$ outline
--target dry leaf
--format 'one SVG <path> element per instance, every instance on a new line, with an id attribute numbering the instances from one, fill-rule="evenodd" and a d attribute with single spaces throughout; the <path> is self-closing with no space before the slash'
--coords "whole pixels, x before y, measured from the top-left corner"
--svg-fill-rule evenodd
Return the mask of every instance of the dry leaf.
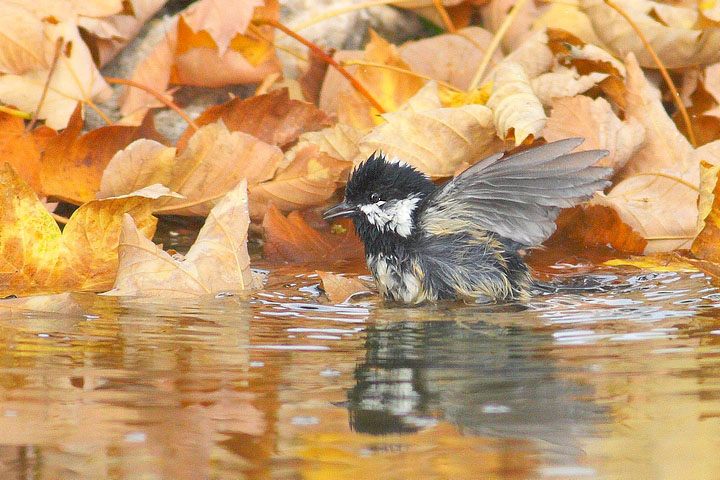
<path id="1" fill-rule="evenodd" d="M 105 294 L 112 295 L 161 296 L 165 298 L 176 298 L 257 288 L 262 285 L 260 278 L 250 270 L 250 261 L 247 249 L 247 234 L 249 225 L 247 195 L 247 183 L 243 181 L 217 204 L 210 213 L 195 242 L 183 260 L 177 260 L 154 244 L 136 227 L 132 217 L 124 215 L 119 250 L 119 268 L 113 289 Z"/>
<path id="2" fill-rule="evenodd" d="M 233 0 L 201 0 L 194 3 L 181 13 L 182 18 L 194 32 L 206 32 L 212 37 L 220 55 L 224 54 L 232 39 L 238 34 L 244 33 L 252 19 L 254 8 L 263 5 L 263 0 L 247 0 L 240 2 Z"/>
<path id="3" fill-rule="evenodd" d="M 587 75 L 582 75 L 578 74 L 575 68 L 559 68 L 554 71 L 542 74 L 531 80 L 532 90 L 544 106 L 552 106 L 555 98 L 564 97 L 571 97 L 584 92 L 598 85 L 609 76 L 609 74 L 597 72 L 592 72 Z"/>
<path id="4" fill-rule="evenodd" d="M 544 28 L 551 29 L 562 29 L 581 39 L 585 43 L 601 46 L 604 46 L 594 31 L 591 21 L 585 12 L 581 11 L 577 5 L 572 5 L 568 3 L 552 3 L 540 16 L 534 19 L 532 26 L 533 30 L 540 30 Z"/>
<path id="5" fill-rule="evenodd" d="M 330 118 L 326 113 L 309 103 L 290 99 L 287 88 L 244 99 L 237 98 L 223 104 L 212 107 L 201 114 L 195 121 L 198 126 L 209 124 L 222 119 L 230 131 L 240 131 L 250 134 L 267 143 L 281 147 L 293 142 L 304 132 L 319 130 L 333 125 Z M 177 146 L 179 153 L 184 150 L 188 140 L 194 132 L 189 128 L 178 141 Z"/>
<path id="6" fill-rule="evenodd" d="M 417 113 L 413 112 L 399 112 L 383 115 L 387 122 L 375 128 L 360 140 L 359 147 L 361 154 L 355 159 L 355 163 L 367 159 L 376 149 L 385 153 L 391 158 L 396 157 L 435 177 L 451 176 L 462 162 L 473 163 L 499 149 L 490 109 L 482 105 L 467 105 L 459 108 L 441 108 Z"/>
<path id="7" fill-rule="evenodd" d="M 578 150 L 606 149 L 611 153 L 599 161 L 597 165 L 611 167 L 616 171 L 620 170 L 628 160 L 643 143 L 645 135 L 645 128 L 631 116 L 623 122 L 614 114 L 609 103 L 602 98 L 592 99 L 585 96 L 576 96 L 556 99 L 550 116 L 543 131 L 543 135 L 548 142 L 574 137 L 584 137 L 585 140 Z"/>
<path id="8" fill-rule="evenodd" d="M 293 211 L 286 217 L 274 206 L 270 204 L 262 224 L 265 235 L 264 257 L 273 260 L 282 260 L 296 262 L 358 258 L 364 258 L 364 246 L 352 229 L 348 229 L 344 235 L 334 235 L 321 232 L 312 228 L 303 218 L 298 211 Z"/>
<path id="9" fill-rule="evenodd" d="M 334 158 L 350 162 L 359 154 L 358 143 L 364 133 L 352 126 L 338 123 L 334 127 L 330 127 L 316 132 L 307 132 L 301 135 L 299 139 L 299 144 L 305 142 L 316 145 L 319 151 L 327 154 Z M 296 149 L 294 149 L 285 154 L 289 159 Z"/>
<path id="10" fill-rule="evenodd" d="M 43 37 L 44 27 L 43 22 L 28 9 L 23 6 L 13 2 L 0 1 L 0 8 L 3 12 L 0 16 L 0 73 L 10 73 L 20 75 L 31 70 L 41 70 L 49 68 L 49 63 L 46 57 L 45 46 Z"/>
<path id="11" fill-rule="evenodd" d="M 45 120 L 47 126 L 56 129 L 65 128 L 78 102 L 101 102 L 109 98 L 112 92 L 93 62 L 91 55 L 81 37 L 76 25 L 70 22 L 51 23 L 45 22 L 44 48 L 54 51 L 56 39 L 63 38 L 63 47 L 45 94 L 45 86 L 49 73 L 47 69 L 31 69 L 21 75 L 9 74 L 0 76 L 0 101 L 15 106 L 23 111 L 33 112 L 37 111 L 39 100 L 44 96 L 43 104 L 37 114 L 38 118 Z"/>
<path id="12" fill-rule="evenodd" d="M 363 282 L 356 278 L 350 278 L 327 272 L 315 270 L 315 272 L 319 275 L 322 283 L 322 288 L 331 303 L 337 304 L 346 302 L 352 296 L 361 292 L 369 292 L 370 290 Z"/>
<path id="13" fill-rule="evenodd" d="M 646 0 L 615 0 L 616 4 L 628 14 L 644 34 L 665 67 L 670 68 L 679 68 L 712 63 L 720 61 L 720 28 L 713 26 L 702 28 L 695 27 L 700 17 L 697 9 L 674 6 Z M 602 0 L 581 0 L 581 7 L 589 16 L 598 35 L 620 58 L 631 52 L 635 54 L 641 66 L 656 68 L 655 62 L 640 38 L 626 19 Z"/>
<path id="14" fill-rule="evenodd" d="M 699 211 L 697 229 L 698 233 L 691 246 L 691 251 L 697 258 L 720 263 L 720 194 L 720 186 L 717 181 L 720 170 L 720 164 L 715 165 L 702 161 L 700 172 L 700 191 L 698 205 Z"/>
<path id="15" fill-rule="evenodd" d="M 519 64 L 507 61 L 501 64 L 495 72 L 493 89 L 487 104 L 492 110 L 494 122 L 500 137 L 504 139 L 513 138 L 516 146 L 524 142 L 528 137 L 537 138 L 541 135 L 542 130 L 545 125 L 546 118 L 542 104 L 534 93 L 525 69 Z"/>
<path id="16" fill-rule="evenodd" d="M 190 139 L 188 146 L 182 154 L 175 156 L 175 149 L 163 146 L 153 141 L 142 139 L 116 154 L 108 165 L 102 176 L 100 196 L 106 196 L 122 194 L 152 183 L 161 183 L 184 197 L 180 199 L 164 198 L 154 202 L 154 210 L 170 214 L 206 216 L 211 209 L 226 193 L 235 188 L 243 178 L 252 185 L 271 179 L 283 158 L 279 148 L 265 143 L 243 132 L 230 132 L 222 121 L 201 127 Z"/>
<path id="17" fill-rule="evenodd" d="M 56 197 L 75 204 L 80 204 L 94 199 L 100 185 L 103 172 L 115 153 L 138 138 L 147 138 L 162 141 L 162 136 L 155 131 L 152 115 L 148 115 L 140 126 L 127 126 L 113 125 L 99 128 L 79 136 L 82 129 L 81 106 L 78 105 L 66 129 L 60 134 L 50 139 L 42 156 L 41 175 L 42 188 L 46 195 Z"/>
<path id="18" fill-rule="evenodd" d="M 506 34 L 502 38 L 502 47 L 505 52 L 510 52 L 516 50 L 531 34 L 531 27 L 535 19 L 539 13 L 538 8 L 534 1 L 526 1 L 517 16 L 512 23 Z M 480 9 L 484 25 L 492 32 L 497 32 L 512 8 L 519 1 L 515 0 L 495 0 L 485 4 Z"/>
<path id="19" fill-rule="evenodd" d="M 15 169 L 23 180 L 27 182 L 39 196 L 43 196 L 42 186 L 40 178 L 41 156 L 49 141 L 57 135 L 56 131 L 48 127 L 41 126 L 29 132 L 26 132 L 25 122 L 20 118 L 11 115 L 0 111 L 0 158 L 10 163 Z"/>
<path id="20" fill-rule="evenodd" d="M 61 314 L 65 317 L 80 316 L 88 313 L 75 299 L 76 294 L 69 292 L 65 293 L 50 295 L 40 295 L 28 297 L 12 298 L 0 299 L 0 318 L 8 318 L 21 317 L 30 313 L 56 313 Z"/>
<path id="21" fill-rule="evenodd" d="M 9 164 L 5 164 L 0 170 L 0 183 L 5 186 L 0 192 L 0 274 L 1 296 L 63 290 L 102 290 L 112 285 L 117 265 L 117 244 L 120 231 L 120 220 L 123 213 L 130 213 L 135 217 L 146 234 L 152 235 L 155 229 L 156 220 L 151 214 L 151 198 L 136 196 L 93 201 L 83 205 L 75 211 L 61 234 L 59 227 L 29 187 L 18 176 Z"/>
<path id="22" fill-rule="evenodd" d="M 357 67 L 353 74 L 357 81 L 362 84 L 379 104 L 388 112 L 395 112 L 424 85 L 425 81 L 413 75 L 390 69 L 372 66 L 361 65 Z M 378 116 L 379 112 L 373 107 L 367 99 L 356 92 L 344 78 L 340 80 L 336 77 L 328 76 L 325 82 L 340 81 L 344 86 L 337 94 L 337 111 L 339 121 L 361 129 L 371 128 L 382 121 Z M 367 62 L 376 63 L 409 70 L 408 64 L 403 61 L 397 51 L 395 46 L 387 42 L 371 30 L 371 38 L 365 49 L 363 60 Z"/>
<path id="23" fill-rule="evenodd" d="M 554 59 L 554 55 L 548 44 L 548 36 L 546 31 L 539 31 L 529 37 L 515 49 L 506 56 L 504 61 L 490 69 L 490 73 L 483 78 L 492 81 L 497 71 L 505 62 L 521 64 L 530 79 L 534 78 L 541 74 L 550 70 L 553 65 Z"/>
<path id="24" fill-rule="evenodd" d="M 264 217 L 267 206 L 271 203 L 281 210 L 288 211 L 302 209 L 323 204 L 333 195 L 350 169 L 352 164 L 346 161 L 339 160 L 319 151 L 317 146 L 307 143 L 302 143 L 294 151 L 294 158 L 290 164 L 270 181 L 258 184 L 250 187 L 249 195 L 251 203 L 250 215 L 253 220 L 258 220 Z"/>
<path id="25" fill-rule="evenodd" d="M 401 58 L 409 65 L 412 70 L 464 90 L 468 89 L 471 81 L 493 37 L 491 33 L 479 27 L 474 26 L 458 30 L 458 32 L 445 34 L 403 44 L 398 50 Z M 493 62 L 500 63 L 504 57 L 498 49 L 492 57 Z"/>

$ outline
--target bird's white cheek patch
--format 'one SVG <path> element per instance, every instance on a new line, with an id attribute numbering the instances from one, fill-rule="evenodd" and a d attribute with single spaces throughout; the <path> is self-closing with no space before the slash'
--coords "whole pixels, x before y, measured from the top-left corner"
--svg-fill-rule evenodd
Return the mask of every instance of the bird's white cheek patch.
<path id="1" fill-rule="evenodd" d="M 398 234 L 404 237 L 409 236 L 412 232 L 413 223 L 412 220 L 412 215 L 420 199 L 414 195 L 406 199 L 391 202 L 391 207 L 387 209 L 391 219 L 386 226 L 390 229 L 393 230 Z"/>

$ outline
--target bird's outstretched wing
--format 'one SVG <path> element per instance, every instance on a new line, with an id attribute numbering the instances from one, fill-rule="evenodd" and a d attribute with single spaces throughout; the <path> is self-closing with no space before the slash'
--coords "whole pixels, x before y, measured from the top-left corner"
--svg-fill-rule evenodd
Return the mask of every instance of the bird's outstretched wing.
<path id="1" fill-rule="evenodd" d="M 455 234 L 465 231 L 484 230 L 491 231 L 525 246 L 535 246 L 547 239 L 557 227 L 554 222 L 562 208 L 569 207 L 589 198 L 595 191 L 605 188 L 609 183 L 605 180 L 611 173 L 612 169 L 591 166 L 609 153 L 605 150 L 596 150 L 568 153 L 583 142 L 584 138 L 570 138 L 530 149 L 502 159 L 502 154 L 497 154 L 482 160 L 436 190 L 427 200 L 419 218 L 422 227 L 432 234 Z"/>

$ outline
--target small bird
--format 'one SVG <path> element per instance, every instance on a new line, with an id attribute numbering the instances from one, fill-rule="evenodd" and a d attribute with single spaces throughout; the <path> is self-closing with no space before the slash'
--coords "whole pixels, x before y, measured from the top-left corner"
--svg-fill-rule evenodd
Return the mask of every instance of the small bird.
<path id="1" fill-rule="evenodd" d="M 569 153 L 583 142 L 584 138 L 569 138 L 533 148 L 504 158 L 502 153 L 489 156 L 442 185 L 436 186 L 427 176 L 406 163 L 377 152 L 356 167 L 347 182 L 344 201 L 326 211 L 323 218 L 349 217 L 353 219 L 356 231 L 364 244 L 367 264 L 383 298 L 409 304 L 454 299 L 480 303 L 521 301 L 529 299 L 533 278 L 519 251 L 541 245 L 554 231 L 556 218 L 562 208 L 571 207 L 607 186 L 611 169 L 592 166 L 609 153 L 605 149 Z"/>

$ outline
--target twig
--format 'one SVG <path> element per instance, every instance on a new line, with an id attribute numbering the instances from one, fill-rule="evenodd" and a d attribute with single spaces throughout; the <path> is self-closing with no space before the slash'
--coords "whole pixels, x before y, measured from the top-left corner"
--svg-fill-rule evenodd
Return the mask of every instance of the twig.
<path id="1" fill-rule="evenodd" d="M 657 55 L 649 42 L 638 26 L 624 10 L 612 0 L 603 0 L 606 4 L 615 10 L 628 21 L 631 26 L 635 31 L 642 41 L 655 62 L 671 92 L 674 101 L 683 118 L 687 130 L 690 143 L 696 148 L 697 144 L 692 125 L 686 109 L 681 100 L 678 92 L 665 67 Z"/>
<path id="2" fill-rule="evenodd" d="M 447 11 L 443 5 L 441 0 L 433 0 L 433 3 L 445 26 L 449 33 L 455 33 L 456 29 Z"/>
<path id="3" fill-rule="evenodd" d="M 31 120 L 26 127 L 25 131 L 27 132 L 31 130 L 36 122 L 41 108 L 45 100 L 52 76 L 53 76 L 56 66 L 60 56 L 60 52 L 64 41 L 63 37 L 58 37 L 56 40 L 53 59 L 49 68 L 48 74 L 44 84 L 43 90 L 34 113 Z"/>
<path id="4" fill-rule="evenodd" d="M 253 23 L 260 25 L 270 25 L 280 30 L 291 37 L 300 42 L 309 48 L 324 61 L 333 67 L 350 82 L 357 92 L 364 96 L 380 114 L 387 112 L 362 85 L 348 72 L 331 57 L 318 46 L 291 30 L 287 27 L 272 19 L 254 19 Z"/>
<path id="5" fill-rule="evenodd" d="M 471 82 L 470 83 L 469 90 L 476 89 L 482 79 L 494 53 L 497 49 L 502 39 L 518 14 L 523 7 L 527 0 L 518 0 L 506 17 L 498 30 L 493 37 L 493 38 Z"/>
<path id="6" fill-rule="evenodd" d="M 446 82 L 434 79 L 432 77 L 409 70 L 400 67 L 378 63 L 356 60 L 350 60 L 346 61 L 342 61 L 341 66 L 348 66 L 357 65 L 388 69 L 430 81 L 434 80 L 438 84 L 448 89 L 459 92 L 463 92 L 463 90 Z"/>
<path id="7" fill-rule="evenodd" d="M 0 106 L 0 112 L 3 112 L 13 116 L 25 119 L 31 120 L 35 117 L 30 113 L 15 109 L 4 106 Z"/>
<path id="8" fill-rule="evenodd" d="M 112 77 L 106 77 L 105 80 L 110 83 L 122 84 L 141 89 L 153 95 L 159 100 L 177 113 L 196 131 L 199 129 L 196 123 L 179 107 L 170 99 L 163 94 L 152 88 L 131 80 Z"/>

